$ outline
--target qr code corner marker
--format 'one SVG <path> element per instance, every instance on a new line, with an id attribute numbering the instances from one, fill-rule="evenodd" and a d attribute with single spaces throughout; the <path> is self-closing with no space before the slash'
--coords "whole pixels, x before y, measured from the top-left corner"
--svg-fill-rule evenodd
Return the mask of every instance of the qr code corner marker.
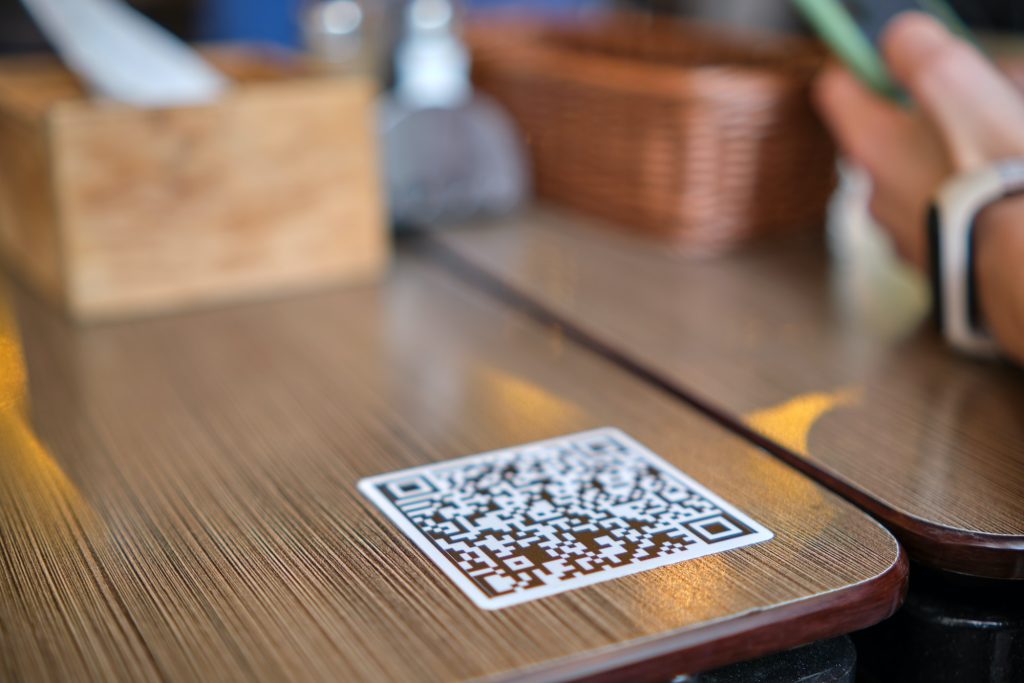
<path id="1" fill-rule="evenodd" d="M 364 479 L 359 488 L 481 608 L 499 608 L 674 563 L 768 540 L 772 533 L 720 499 L 619 430 L 607 428 Z"/>

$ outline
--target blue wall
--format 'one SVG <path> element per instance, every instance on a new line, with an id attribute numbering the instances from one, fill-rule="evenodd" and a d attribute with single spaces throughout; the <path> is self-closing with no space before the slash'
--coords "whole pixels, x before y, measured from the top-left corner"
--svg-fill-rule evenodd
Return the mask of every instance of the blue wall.
<path id="1" fill-rule="evenodd" d="M 299 42 L 298 13 L 303 0 L 204 0 L 200 3 L 198 33 L 202 40 L 246 40 L 277 43 L 287 46 L 297 46 Z"/>
<path id="2" fill-rule="evenodd" d="M 297 46 L 299 42 L 298 12 L 307 0 L 201 0 L 199 11 L 199 37 L 205 40 L 248 40 L 277 43 L 288 46 Z M 462 5 L 470 9 L 500 8 L 511 7 L 555 13 L 580 7 L 601 4 L 602 0 L 462 0 Z M 383 0 L 364 0 L 364 2 L 380 2 Z"/>

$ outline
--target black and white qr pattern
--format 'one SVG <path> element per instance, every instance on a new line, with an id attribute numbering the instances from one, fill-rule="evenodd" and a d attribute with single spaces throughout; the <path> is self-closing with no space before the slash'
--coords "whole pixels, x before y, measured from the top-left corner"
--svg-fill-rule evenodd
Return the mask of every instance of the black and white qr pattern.
<path id="1" fill-rule="evenodd" d="M 481 608 L 496 609 L 645 570 L 768 540 L 773 534 L 680 472 L 619 430 L 608 428 L 369 478 L 360 482 L 360 489 Z"/>

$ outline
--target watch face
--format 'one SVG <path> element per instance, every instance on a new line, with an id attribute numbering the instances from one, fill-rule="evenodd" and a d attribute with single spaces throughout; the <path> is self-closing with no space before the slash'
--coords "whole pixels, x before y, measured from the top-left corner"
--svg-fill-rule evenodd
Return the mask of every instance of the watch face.
<path id="1" fill-rule="evenodd" d="M 938 207 L 933 203 L 929 208 L 926 227 L 928 240 L 929 274 L 933 296 L 933 309 L 939 329 L 943 329 L 943 309 L 941 262 L 940 216 Z"/>
<path id="2" fill-rule="evenodd" d="M 977 216 L 972 219 L 969 229 L 967 260 L 967 287 L 968 323 L 975 332 L 984 332 L 977 288 L 975 248 L 975 228 Z"/>

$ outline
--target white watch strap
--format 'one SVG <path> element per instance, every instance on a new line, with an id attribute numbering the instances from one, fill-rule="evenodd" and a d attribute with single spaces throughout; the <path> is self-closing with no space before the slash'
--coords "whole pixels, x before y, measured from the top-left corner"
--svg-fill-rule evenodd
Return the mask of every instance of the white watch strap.
<path id="1" fill-rule="evenodd" d="M 976 216 L 988 205 L 1008 195 L 1024 191 L 1024 157 L 999 162 L 976 171 L 954 177 L 943 185 L 938 194 L 936 206 L 939 215 L 938 240 L 939 261 L 935 264 L 940 270 L 936 279 L 942 309 L 943 332 L 948 342 L 956 349 L 973 355 L 993 356 L 998 354 L 998 348 L 988 333 L 972 324 L 970 311 L 972 291 L 971 274 L 973 231 Z"/>

